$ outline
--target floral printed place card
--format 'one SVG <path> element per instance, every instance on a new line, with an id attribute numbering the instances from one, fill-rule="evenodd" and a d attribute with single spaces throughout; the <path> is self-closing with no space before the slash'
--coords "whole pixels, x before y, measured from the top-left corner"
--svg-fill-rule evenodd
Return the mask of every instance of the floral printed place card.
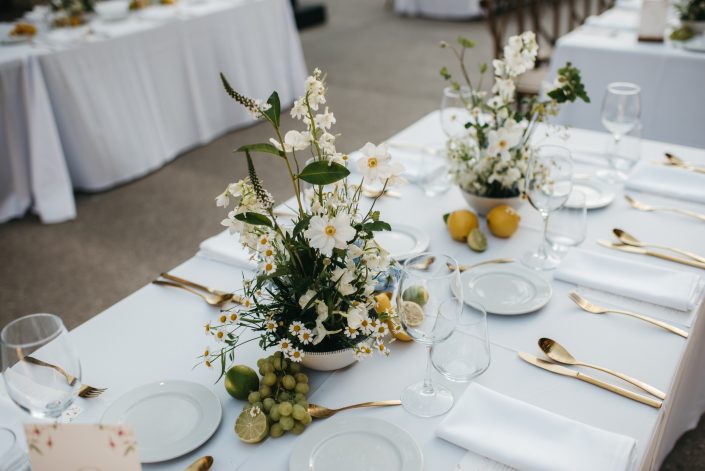
<path id="1" fill-rule="evenodd" d="M 31 465 L 34 471 L 139 471 L 141 468 L 134 431 L 130 427 L 121 425 L 77 424 L 26 424 L 25 429 Z"/>

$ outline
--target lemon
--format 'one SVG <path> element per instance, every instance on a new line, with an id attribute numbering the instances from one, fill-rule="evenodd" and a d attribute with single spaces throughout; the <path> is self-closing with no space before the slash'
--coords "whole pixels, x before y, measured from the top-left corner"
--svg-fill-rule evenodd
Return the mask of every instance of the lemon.
<path id="1" fill-rule="evenodd" d="M 478 227 L 478 218 L 474 212 L 467 210 L 458 210 L 451 213 L 446 220 L 447 228 L 448 232 L 454 240 L 464 242 L 471 230 Z"/>
<path id="2" fill-rule="evenodd" d="M 412 340 L 412 339 L 403 329 L 400 325 L 399 317 L 395 316 L 387 321 L 387 324 L 393 336 L 397 339 L 401 341 L 408 342 Z M 395 330 L 395 326 L 399 327 Z"/>
<path id="3" fill-rule="evenodd" d="M 257 407 L 253 407 L 245 409 L 241 412 L 236 421 L 234 429 L 239 439 L 246 443 L 258 443 L 268 436 L 269 432 L 269 427 L 266 415 Z"/>
<path id="4" fill-rule="evenodd" d="M 478 228 L 474 228 L 469 234 L 467 238 L 467 244 L 473 251 L 478 252 L 482 252 L 486 250 L 488 245 L 486 235 Z"/>
<path id="5" fill-rule="evenodd" d="M 521 219 L 518 213 L 511 207 L 507 205 L 499 205 L 490 210 L 487 215 L 487 221 L 490 232 L 496 237 L 505 238 L 511 237 L 516 231 L 519 225 Z"/>
<path id="6" fill-rule="evenodd" d="M 380 293 L 375 296 L 376 305 L 375 306 L 375 311 L 380 315 L 385 313 L 390 314 L 392 311 L 392 307 L 390 299 L 386 293 Z"/>
<path id="7" fill-rule="evenodd" d="M 256 372 L 251 368 L 245 365 L 236 365 L 229 369 L 225 376 L 225 387 L 228 393 L 236 399 L 247 400 L 249 393 L 259 389 L 259 378 Z"/>
<path id="8" fill-rule="evenodd" d="M 402 299 L 405 301 L 410 301 L 415 303 L 419 305 L 419 306 L 423 306 L 427 303 L 429 295 L 428 290 L 422 286 L 415 285 L 409 287 L 405 289 L 402 295 Z"/>
<path id="9" fill-rule="evenodd" d="M 403 301 L 402 303 L 401 310 L 403 318 L 406 324 L 412 327 L 419 326 L 423 322 L 424 318 L 424 311 L 420 305 L 412 301 Z"/>

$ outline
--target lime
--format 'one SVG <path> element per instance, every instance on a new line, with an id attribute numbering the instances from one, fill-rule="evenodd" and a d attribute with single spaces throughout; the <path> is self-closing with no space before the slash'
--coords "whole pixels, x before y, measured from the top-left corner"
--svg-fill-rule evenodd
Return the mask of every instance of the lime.
<path id="1" fill-rule="evenodd" d="M 254 407 L 243 410 L 238 417 L 235 424 L 235 431 L 240 440 L 246 443 L 257 443 L 266 438 L 269 432 L 269 427 L 266 415 L 258 408 Z"/>
<path id="2" fill-rule="evenodd" d="M 259 389 L 259 378 L 256 372 L 251 368 L 245 365 L 236 365 L 229 369 L 225 376 L 225 387 L 228 393 L 235 398 L 241 400 L 247 400 L 250 393 Z M 265 393 L 260 396 L 266 397 Z"/>
<path id="3" fill-rule="evenodd" d="M 428 300 L 429 295 L 427 289 L 422 286 L 414 285 L 416 286 L 411 286 L 404 290 L 401 298 L 405 301 L 410 301 L 420 306 L 424 306 Z"/>
<path id="4" fill-rule="evenodd" d="M 424 318 L 424 312 L 422 308 L 417 303 L 410 301 L 404 301 L 401 306 L 401 310 L 404 322 L 411 327 L 415 327 L 419 325 L 423 322 Z"/>
<path id="5" fill-rule="evenodd" d="M 467 238 L 467 244 L 473 251 L 478 252 L 482 252 L 486 250 L 488 245 L 487 238 L 483 232 L 478 228 L 476 228 L 471 230 Z"/>

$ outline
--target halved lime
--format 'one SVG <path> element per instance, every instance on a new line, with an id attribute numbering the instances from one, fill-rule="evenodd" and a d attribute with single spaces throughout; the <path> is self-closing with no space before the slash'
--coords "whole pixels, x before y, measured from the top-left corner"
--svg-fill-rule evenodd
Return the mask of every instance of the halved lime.
<path id="1" fill-rule="evenodd" d="M 256 408 L 248 408 L 242 411 L 238 417 L 235 424 L 235 431 L 240 440 L 246 443 L 257 443 L 266 438 L 269 432 L 269 427 L 266 415 L 262 411 Z"/>
<path id="2" fill-rule="evenodd" d="M 473 251 L 478 252 L 484 252 L 487 248 L 488 244 L 486 236 L 479 228 L 475 228 L 470 231 L 467 238 L 467 244 Z"/>

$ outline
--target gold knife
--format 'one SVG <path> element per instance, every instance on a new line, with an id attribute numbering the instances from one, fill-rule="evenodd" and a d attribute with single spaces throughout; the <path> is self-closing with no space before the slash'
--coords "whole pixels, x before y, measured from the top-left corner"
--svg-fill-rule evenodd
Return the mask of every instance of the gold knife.
<path id="1" fill-rule="evenodd" d="M 680 258 L 656 251 L 649 250 L 641 247 L 629 246 L 625 244 L 617 243 L 601 239 L 598 239 L 597 243 L 606 247 L 630 253 L 646 255 L 674 262 L 702 269 L 705 269 L 705 263 Z"/>
<path id="2" fill-rule="evenodd" d="M 519 357 L 523 360 L 533 365 L 551 372 L 562 375 L 575 378 L 607 390 L 625 397 L 658 409 L 662 406 L 662 401 L 636 393 L 620 387 L 597 379 L 579 372 L 539 358 L 524 352 L 518 352 Z"/>

